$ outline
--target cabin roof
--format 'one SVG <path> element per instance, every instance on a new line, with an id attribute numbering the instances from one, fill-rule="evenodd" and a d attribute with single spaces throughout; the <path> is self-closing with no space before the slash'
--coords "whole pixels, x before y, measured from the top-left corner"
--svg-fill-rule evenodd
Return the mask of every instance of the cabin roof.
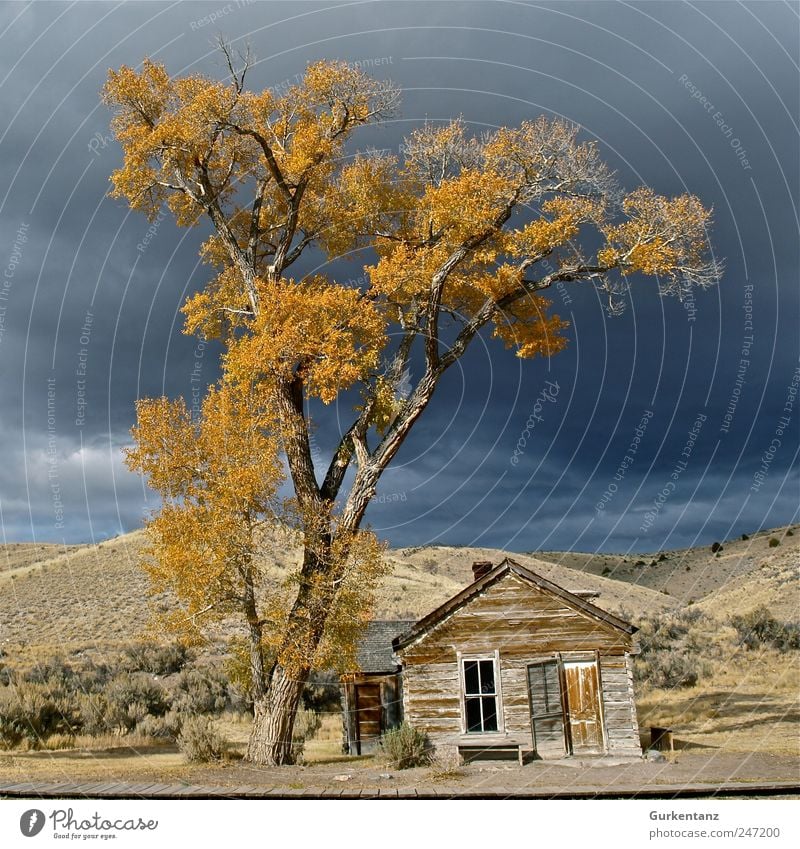
<path id="1" fill-rule="evenodd" d="M 467 603 L 486 588 L 511 573 L 560 598 L 569 605 L 630 635 L 637 632 L 638 628 L 591 603 L 584 596 L 588 594 L 569 591 L 507 557 L 496 566 L 439 607 L 415 623 L 407 630 L 394 639 L 392 644 L 394 651 L 405 648 L 453 612 Z"/>
<path id="2" fill-rule="evenodd" d="M 393 640 L 412 626 L 415 620 L 371 620 L 368 625 L 359 644 L 357 651 L 357 657 L 360 673 L 383 673 L 394 672 L 398 667 L 398 662 L 393 650 Z"/>

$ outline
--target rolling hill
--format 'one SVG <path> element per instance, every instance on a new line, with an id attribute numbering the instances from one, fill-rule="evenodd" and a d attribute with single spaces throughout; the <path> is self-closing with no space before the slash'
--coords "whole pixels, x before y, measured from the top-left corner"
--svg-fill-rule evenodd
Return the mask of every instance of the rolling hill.
<path id="1" fill-rule="evenodd" d="M 144 636 L 157 610 L 168 608 L 172 602 L 166 596 L 150 597 L 147 577 L 141 566 L 145 535 L 140 530 L 94 545 L 71 546 L 65 549 L 54 545 L 10 544 L 0 547 L 0 645 L 6 652 L 118 646 Z M 703 547 L 644 557 L 562 552 L 508 553 L 525 566 L 568 589 L 599 592 L 598 605 L 635 621 L 676 607 L 691 600 L 709 614 L 721 618 L 765 604 L 783 618 L 795 618 L 798 601 L 797 567 L 800 562 L 800 527 L 792 527 L 760 532 L 749 538 L 726 542 L 717 553 Z M 375 616 L 383 618 L 412 618 L 422 616 L 459 591 L 470 579 L 473 560 L 499 561 L 507 553 L 493 549 L 431 546 L 390 550 L 387 555 L 393 570 L 385 580 Z M 275 536 L 265 547 L 265 561 L 280 575 L 299 561 L 300 549 Z M 778 547 L 769 547 L 769 539 L 779 539 Z"/>

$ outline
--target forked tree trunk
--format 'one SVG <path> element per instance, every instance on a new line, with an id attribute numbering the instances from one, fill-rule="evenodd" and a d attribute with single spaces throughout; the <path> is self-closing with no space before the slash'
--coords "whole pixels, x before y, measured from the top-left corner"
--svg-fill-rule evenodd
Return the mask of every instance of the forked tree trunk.
<path id="1" fill-rule="evenodd" d="M 254 703 L 254 718 L 245 758 L 251 763 L 278 766 L 292 763 L 294 759 L 292 737 L 295 715 L 299 705 L 305 683 L 302 676 L 298 678 L 290 677 L 280 666 L 274 670 L 270 688 L 265 696 Z"/>

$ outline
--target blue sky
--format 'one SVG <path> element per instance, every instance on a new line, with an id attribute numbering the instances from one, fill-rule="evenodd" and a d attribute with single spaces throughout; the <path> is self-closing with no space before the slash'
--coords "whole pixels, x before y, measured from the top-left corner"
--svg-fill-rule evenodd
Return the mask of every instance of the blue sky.
<path id="1" fill-rule="evenodd" d="M 560 313 L 571 321 L 569 349 L 551 360 L 521 361 L 491 338 L 482 338 L 444 381 L 429 410 L 385 476 L 368 520 L 394 545 L 449 544 L 488 545 L 510 549 L 647 550 L 697 544 L 796 520 L 800 498 L 798 467 L 800 400 L 795 403 L 800 352 L 798 263 L 798 7 L 781 3 L 539 3 L 485 2 L 226 3 L 4 4 L 0 7 L 0 94 L 5 122 L 0 134 L 0 257 L 1 519 L 5 541 L 91 541 L 138 527 L 155 500 L 121 462 L 137 396 L 190 394 L 197 360 L 205 383 L 214 381 L 218 351 L 179 334 L 181 305 L 208 277 L 196 254 L 203 232 L 178 230 L 166 219 L 146 240 L 149 223 L 106 195 L 109 175 L 121 160 L 98 95 L 109 67 L 139 63 L 146 54 L 164 62 L 171 73 L 223 74 L 212 44 L 217 32 L 254 50 L 251 87 L 283 86 L 317 58 L 356 60 L 375 76 L 393 79 L 404 91 L 399 116 L 360 137 L 360 143 L 396 149 L 405 133 L 425 121 L 461 116 L 476 132 L 545 114 L 563 116 L 583 127 L 628 190 L 644 183 L 669 196 L 689 190 L 715 209 L 714 250 L 726 263 L 725 280 L 687 305 L 659 297 L 652 282 L 634 280 L 623 317 L 609 317 L 592 285 L 567 286 L 552 295 Z M 350 411 L 345 406 L 315 411 L 317 448 L 324 457 Z M 359 265 L 341 263 L 335 274 L 359 276 Z M 532 414 L 548 385 L 552 396 Z"/>

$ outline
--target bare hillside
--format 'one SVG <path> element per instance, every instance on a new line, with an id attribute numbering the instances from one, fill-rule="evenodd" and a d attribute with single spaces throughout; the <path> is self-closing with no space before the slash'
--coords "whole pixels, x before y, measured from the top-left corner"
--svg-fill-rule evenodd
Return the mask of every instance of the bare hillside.
<path id="1" fill-rule="evenodd" d="M 735 579 L 742 579 L 760 570 L 762 561 L 778 551 L 784 563 L 800 564 L 800 524 L 782 528 L 765 530 L 728 541 L 720 541 L 720 548 L 712 551 L 712 546 L 663 551 L 645 555 L 590 554 L 575 552 L 535 552 L 532 556 L 586 573 L 602 575 L 668 594 L 682 603 L 697 602 L 716 593 Z M 770 547 L 770 540 L 777 540 L 778 547 Z"/>
<path id="2" fill-rule="evenodd" d="M 47 545 L 12 544 L 0 547 L 0 647 L 51 650 L 67 648 L 112 646 L 142 638 L 153 621 L 153 613 L 175 604 L 167 597 L 151 598 L 146 574 L 141 567 L 145 537 L 141 530 L 95 545 L 63 547 Z M 796 618 L 798 600 L 797 567 L 800 560 L 800 535 L 794 528 L 758 533 L 750 539 L 724 543 L 721 551 L 713 553 L 707 548 L 670 552 L 648 559 L 571 553 L 508 554 L 533 571 L 569 589 L 599 592 L 596 604 L 634 621 L 673 609 L 683 601 L 696 600 L 705 611 L 723 620 L 732 612 L 745 612 L 762 603 L 784 618 Z M 423 547 L 390 550 L 387 555 L 393 570 L 384 583 L 375 616 L 386 618 L 420 618 L 460 590 L 470 581 L 473 560 L 500 561 L 507 553 L 484 548 Z M 265 541 L 265 565 L 279 578 L 299 562 L 300 550 L 288 534 L 280 534 Z M 778 547 L 769 547 L 769 539 L 779 539 Z"/>

